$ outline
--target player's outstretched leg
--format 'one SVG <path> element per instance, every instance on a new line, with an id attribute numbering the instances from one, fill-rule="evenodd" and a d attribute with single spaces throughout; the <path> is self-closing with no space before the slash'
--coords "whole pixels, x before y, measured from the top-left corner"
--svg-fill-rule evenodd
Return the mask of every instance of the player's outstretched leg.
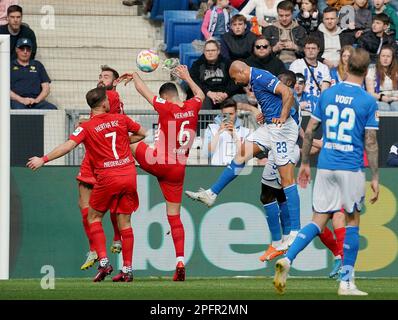
<path id="1" fill-rule="evenodd" d="M 85 261 L 81 267 L 81 270 L 85 270 L 93 266 L 98 260 L 98 256 L 95 249 L 94 244 L 91 238 L 90 231 L 90 229 L 88 221 L 88 207 L 86 207 L 81 209 L 82 219 L 83 226 L 87 237 L 89 241 L 89 251 L 86 256 L 86 260 Z"/>
<path id="2" fill-rule="evenodd" d="M 113 270 L 106 253 L 106 240 L 102 225 L 102 222 L 97 221 L 90 224 L 90 231 L 97 251 L 99 262 L 98 272 L 97 273 L 93 280 L 95 282 L 99 282 L 105 279 L 106 276 L 110 274 Z"/>
<path id="3" fill-rule="evenodd" d="M 114 232 L 113 242 L 110 248 L 110 250 L 112 253 L 119 254 L 122 250 L 122 245 L 121 236 L 118 225 L 117 220 L 117 214 L 111 212 L 110 215 L 113 228 Z"/>
<path id="4" fill-rule="evenodd" d="M 112 278 L 113 282 L 132 282 L 133 280 L 132 259 L 133 255 L 134 237 L 132 226 L 127 228 L 123 229 L 120 231 L 122 238 L 122 245 L 123 265 L 122 270 L 117 275 Z"/>
<path id="5" fill-rule="evenodd" d="M 185 231 L 182 223 L 180 217 L 180 203 L 173 203 L 166 201 L 168 214 L 167 215 L 168 221 L 171 229 L 171 233 L 175 249 L 176 259 L 176 270 L 173 277 L 173 281 L 185 281 L 185 276 L 186 274 L 184 260 Z M 177 214 L 173 214 L 170 212 L 178 212 Z"/>
<path id="6" fill-rule="evenodd" d="M 342 264 L 342 260 L 339 252 L 337 242 L 331 230 L 327 227 L 325 227 L 322 233 L 319 234 L 319 237 L 323 244 L 333 253 L 334 259 L 334 264 L 332 270 L 329 274 L 329 278 L 335 278 L 338 274 Z"/>

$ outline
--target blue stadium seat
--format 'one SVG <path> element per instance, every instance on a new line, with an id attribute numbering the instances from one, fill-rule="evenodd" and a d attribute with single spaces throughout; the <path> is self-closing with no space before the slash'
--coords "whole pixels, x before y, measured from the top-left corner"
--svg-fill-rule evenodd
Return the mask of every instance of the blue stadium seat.
<path id="1" fill-rule="evenodd" d="M 167 28 L 167 38 L 165 39 L 166 45 L 166 53 L 179 53 L 179 45 L 182 43 L 190 43 L 196 39 L 202 40 L 203 38 L 201 31 L 202 20 L 193 20 L 187 21 L 169 20 Z"/>
<path id="2" fill-rule="evenodd" d="M 154 20 L 158 20 L 162 21 L 163 19 L 164 11 L 167 10 L 188 10 L 189 6 L 189 0 L 153 0 L 153 5 L 151 10 L 150 19 Z"/>
<path id="3" fill-rule="evenodd" d="M 171 20 L 187 21 L 188 20 L 196 20 L 197 11 L 187 10 L 165 10 L 164 13 L 164 38 L 166 41 L 167 37 L 167 30 L 168 22 Z"/>
<path id="4" fill-rule="evenodd" d="M 179 46 L 179 55 L 180 63 L 187 66 L 190 70 L 192 63 L 198 59 L 202 54 L 202 52 L 196 50 L 191 43 L 181 43 Z"/>

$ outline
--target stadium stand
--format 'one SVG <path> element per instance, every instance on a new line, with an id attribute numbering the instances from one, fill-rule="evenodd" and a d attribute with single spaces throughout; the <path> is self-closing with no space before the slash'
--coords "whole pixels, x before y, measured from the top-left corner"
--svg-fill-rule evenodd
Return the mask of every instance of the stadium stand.
<path id="1" fill-rule="evenodd" d="M 170 20 L 167 26 L 167 37 L 165 40 L 167 53 L 179 53 L 179 45 L 182 43 L 192 43 L 193 40 L 199 39 L 203 39 L 201 28 L 202 20 Z"/>
<path id="2" fill-rule="evenodd" d="M 192 44 L 190 43 L 181 43 L 179 46 L 179 55 L 180 63 L 189 67 L 190 69 L 194 61 L 198 59 L 202 54 L 202 52 L 196 50 Z"/>
<path id="3" fill-rule="evenodd" d="M 164 18 L 163 14 L 165 10 L 188 10 L 189 6 L 189 0 L 153 0 L 153 4 L 151 12 L 150 19 L 155 20 L 163 20 Z"/>

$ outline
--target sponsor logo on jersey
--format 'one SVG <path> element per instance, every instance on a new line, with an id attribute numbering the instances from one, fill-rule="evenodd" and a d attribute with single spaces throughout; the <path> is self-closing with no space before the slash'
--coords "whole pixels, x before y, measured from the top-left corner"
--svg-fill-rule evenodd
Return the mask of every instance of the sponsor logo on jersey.
<path id="1" fill-rule="evenodd" d="M 166 103 L 166 100 L 163 99 L 159 97 L 156 97 L 156 102 L 164 104 Z"/>
<path id="2" fill-rule="evenodd" d="M 277 79 L 272 79 L 267 86 L 268 87 L 272 87 L 276 80 Z"/>
<path id="3" fill-rule="evenodd" d="M 376 111 L 375 114 L 375 119 L 378 123 L 379 121 L 379 115 L 380 117 L 379 111 Z"/>
<path id="4" fill-rule="evenodd" d="M 83 128 L 82 127 L 78 127 L 78 129 L 77 127 L 73 133 L 74 136 L 78 136 L 83 130 Z"/>

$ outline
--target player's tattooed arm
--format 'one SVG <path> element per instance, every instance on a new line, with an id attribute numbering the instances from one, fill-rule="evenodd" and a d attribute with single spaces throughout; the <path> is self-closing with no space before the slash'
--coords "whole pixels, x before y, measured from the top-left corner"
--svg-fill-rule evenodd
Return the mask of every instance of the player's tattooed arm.
<path id="1" fill-rule="evenodd" d="M 320 126 L 320 122 L 313 118 L 311 118 L 307 126 L 304 136 L 304 140 L 302 148 L 302 163 L 305 164 L 309 164 L 310 154 L 311 148 L 313 144 L 314 136 L 316 131 L 319 127 Z"/>
<path id="2" fill-rule="evenodd" d="M 282 98 L 282 108 L 280 118 L 276 118 L 272 119 L 273 124 L 274 123 L 278 123 L 283 124 L 289 117 L 291 108 L 294 104 L 294 97 L 292 92 L 290 88 L 285 85 L 281 82 L 279 82 L 275 89 L 275 94 L 280 95 Z"/>
<path id="3" fill-rule="evenodd" d="M 378 179 L 379 175 L 378 170 L 378 149 L 377 134 L 377 130 L 373 130 L 367 129 L 365 131 L 365 147 L 367 154 L 369 166 L 371 170 L 372 174 L 372 177 Z"/>

